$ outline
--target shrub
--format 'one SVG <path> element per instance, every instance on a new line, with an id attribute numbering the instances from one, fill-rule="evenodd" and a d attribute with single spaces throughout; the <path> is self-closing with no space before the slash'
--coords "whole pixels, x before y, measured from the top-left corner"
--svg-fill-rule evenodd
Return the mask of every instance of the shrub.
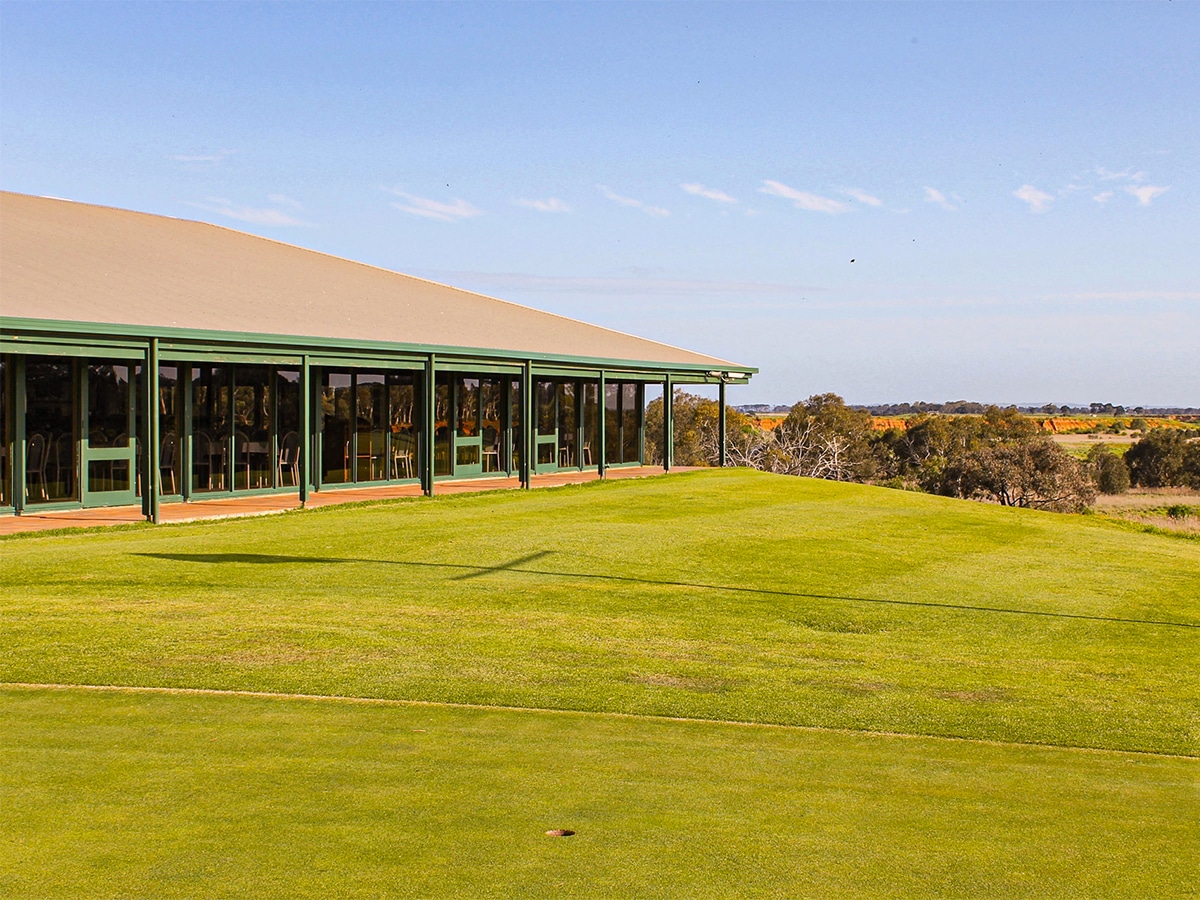
<path id="1" fill-rule="evenodd" d="M 1089 451 L 1086 461 L 1090 477 L 1100 492 L 1104 494 L 1114 495 L 1126 492 L 1130 486 L 1130 477 L 1128 468 L 1123 459 L 1116 454 L 1106 445 L 1100 444 Z"/>
<path id="2" fill-rule="evenodd" d="M 1132 485 L 1148 487 L 1170 487 L 1184 484 L 1191 473 L 1185 471 L 1185 462 L 1191 463 L 1187 443 L 1182 432 L 1176 429 L 1160 428 L 1152 430 L 1132 446 L 1126 454 L 1125 460 L 1129 469 Z"/>

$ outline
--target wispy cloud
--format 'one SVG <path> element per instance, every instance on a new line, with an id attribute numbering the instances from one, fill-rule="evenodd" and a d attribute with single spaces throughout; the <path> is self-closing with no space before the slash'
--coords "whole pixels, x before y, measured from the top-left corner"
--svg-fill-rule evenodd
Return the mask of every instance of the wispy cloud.
<path id="1" fill-rule="evenodd" d="M 1030 184 L 1025 184 L 1012 195 L 1028 204 L 1031 210 L 1036 213 L 1045 212 L 1054 199 L 1053 195 L 1044 192 Z"/>
<path id="2" fill-rule="evenodd" d="M 275 227 L 311 227 L 312 223 L 308 222 L 278 208 L 240 206 L 225 198 L 208 197 L 202 202 L 193 202 L 189 205 L 235 220 L 257 225 Z M 297 202 L 289 198 L 289 203 L 281 204 L 275 199 L 284 195 L 272 195 L 268 199 L 277 205 L 288 205 L 294 213 L 302 209 Z"/>
<path id="3" fill-rule="evenodd" d="M 166 158 L 172 161 L 195 166 L 205 165 L 209 166 L 218 164 L 234 152 L 226 150 L 215 153 L 207 154 L 176 154 L 168 155 Z"/>
<path id="4" fill-rule="evenodd" d="M 300 202 L 284 194 L 276 193 L 268 196 L 269 201 L 277 206 L 281 206 L 290 208 L 296 211 L 302 211 L 303 207 Z"/>
<path id="5" fill-rule="evenodd" d="M 1167 191 L 1168 187 L 1149 185 L 1126 185 L 1125 191 L 1137 198 L 1139 206 L 1149 206 L 1154 199 Z"/>
<path id="6" fill-rule="evenodd" d="M 843 202 L 830 198 L 798 190 L 780 182 L 771 180 L 764 180 L 763 186 L 758 190 L 762 193 L 774 196 L 778 196 L 792 201 L 796 208 L 809 211 L 821 212 L 833 214 L 847 211 L 849 207 Z"/>
<path id="7" fill-rule="evenodd" d="M 1103 205 L 1113 198 L 1114 194 L 1113 190 L 1105 190 L 1093 196 L 1093 200 Z"/>
<path id="8" fill-rule="evenodd" d="M 532 199 L 520 198 L 512 202 L 516 205 L 542 212 L 552 213 L 561 212 L 571 212 L 571 207 L 563 201 L 555 197 L 543 199 Z"/>
<path id="9" fill-rule="evenodd" d="M 664 208 L 653 206 L 642 201 L 617 194 L 604 185 L 597 185 L 598 190 L 608 199 L 619 204 L 638 209 L 653 217 L 666 217 L 670 215 L 670 211 Z"/>
<path id="10" fill-rule="evenodd" d="M 1133 302 L 1154 301 L 1177 302 L 1200 302 L 1200 292 L 1144 291 L 1108 292 L 1077 292 L 1041 295 L 1038 299 L 1053 300 L 1064 300 L 1082 302 Z"/>
<path id="11" fill-rule="evenodd" d="M 1113 171 L 1103 167 L 1098 167 L 1094 170 L 1098 178 L 1103 181 L 1120 180 L 1126 180 L 1134 182 L 1141 182 L 1147 177 L 1147 173 L 1144 171 L 1135 170 L 1128 168 L 1122 171 Z"/>
<path id="12" fill-rule="evenodd" d="M 699 183 L 684 183 L 679 186 L 687 193 L 723 203 L 733 204 L 738 202 L 735 198 L 724 192 L 718 189 L 708 188 Z"/>
<path id="13" fill-rule="evenodd" d="M 483 211 L 458 197 L 451 204 L 418 196 L 396 188 L 384 188 L 384 190 L 400 198 L 402 202 L 391 204 L 395 209 L 420 217 L 446 222 L 454 222 L 483 215 Z"/>
<path id="14" fill-rule="evenodd" d="M 935 188 L 929 186 L 925 186 L 925 201 L 935 204 L 948 211 L 954 211 L 958 208 L 949 201 L 943 192 Z"/>
<path id="15" fill-rule="evenodd" d="M 882 207 L 883 201 L 877 197 L 857 188 L 847 188 L 840 191 L 845 195 L 850 197 L 870 207 Z"/>
<path id="16" fill-rule="evenodd" d="M 802 292 L 823 292 L 827 288 L 792 284 L 746 281 L 729 281 L 654 277 L 649 270 L 634 269 L 632 277 L 596 276 L 548 276 L 508 272 L 457 271 L 437 271 L 428 273 L 430 277 L 453 283 L 483 284 L 490 290 L 515 290 L 618 295 L 659 294 L 664 295 L 676 294 L 686 296 L 700 294 L 741 296 L 750 295 L 791 295 Z"/>

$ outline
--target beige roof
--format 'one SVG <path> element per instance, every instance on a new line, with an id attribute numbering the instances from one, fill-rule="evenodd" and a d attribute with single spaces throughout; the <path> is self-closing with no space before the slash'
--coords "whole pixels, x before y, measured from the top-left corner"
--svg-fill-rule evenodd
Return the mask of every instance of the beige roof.
<path id="1" fill-rule="evenodd" d="M 576 357 L 690 365 L 746 371 L 737 364 L 501 300 L 209 224 L 0 191 L 0 316 L 195 329 L 502 350 L 545 357 Z"/>

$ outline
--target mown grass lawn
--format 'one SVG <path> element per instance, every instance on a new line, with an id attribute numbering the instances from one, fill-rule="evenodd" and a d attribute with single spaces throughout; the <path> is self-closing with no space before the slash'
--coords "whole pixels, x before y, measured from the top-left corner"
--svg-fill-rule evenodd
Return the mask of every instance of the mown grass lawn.
<path id="1" fill-rule="evenodd" d="M 358 895 L 669 894 L 1189 895 L 1200 851 L 1200 541 L 1131 531 L 1095 518 L 1036 513 L 870 488 L 728 470 L 551 490 L 384 503 L 229 522 L 30 537 L 0 542 L 0 682 L 235 690 L 578 711 L 595 715 L 244 698 L 9 689 L 3 695 L 0 889 L 46 876 L 47 895 L 329 895 L 338 879 Z M 840 729 L 845 733 L 644 718 L 657 716 Z M 578 827 L 574 838 L 545 838 L 551 827 Z M 53 879 L 39 868 L 50 857 L 62 863 Z"/>

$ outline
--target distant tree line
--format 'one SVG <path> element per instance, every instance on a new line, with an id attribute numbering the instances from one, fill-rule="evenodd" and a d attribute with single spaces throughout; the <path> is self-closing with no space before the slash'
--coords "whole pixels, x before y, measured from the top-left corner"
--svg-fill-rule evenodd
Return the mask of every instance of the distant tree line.
<path id="1" fill-rule="evenodd" d="M 826 392 L 797 403 L 774 429 L 764 429 L 739 409 L 727 408 L 726 446 L 728 463 L 783 474 L 876 484 L 1019 507 L 1078 512 L 1093 503 L 1097 492 L 1120 493 L 1131 487 L 1200 486 L 1200 440 L 1190 438 L 1178 428 L 1151 429 L 1122 457 L 1103 445 L 1093 448 L 1085 459 L 1077 459 L 1040 432 L 1034 422 L 1013 407 L 981 406 L 977 414 L 940 415 L 924 411 L 908 416 L 905 427 L 874 431 L 871 411 L 847 405 L 840 396 Z M 715 401 L 678 391 L 674 395 L 675 462 L 679 465 L 716 465 L 719 457 L 718 406 Z M 647 459 L 660 462 L 663 409 L 661 397 L 648 404 L 646 423 Z"/>
<path id="2" fill-rule="evenodd" d="M 1177 415 L 1200 416 L 1200 408 L 1166 407 L 1127 407 L 1110 403 L 1096 402 L 1072 407 L 1050 403 L 1039 406 L 1021 406 L 1015 407 L 1019 412 L 1048 415 L 1094 415 L 1099 416 L 1150 415 L 1154 416 Z M 877 417 L 897 417 L 923 413 L 958 414 L 982 414 L 990 405 L 964 399 L 944 402 L 923 402 L 856 405 L 851 408 L 866 410 Z M 750 413 L 767 413 L 785 411 L 791 408 L 761 404 L 738 406 L 739 411 Z"/>

